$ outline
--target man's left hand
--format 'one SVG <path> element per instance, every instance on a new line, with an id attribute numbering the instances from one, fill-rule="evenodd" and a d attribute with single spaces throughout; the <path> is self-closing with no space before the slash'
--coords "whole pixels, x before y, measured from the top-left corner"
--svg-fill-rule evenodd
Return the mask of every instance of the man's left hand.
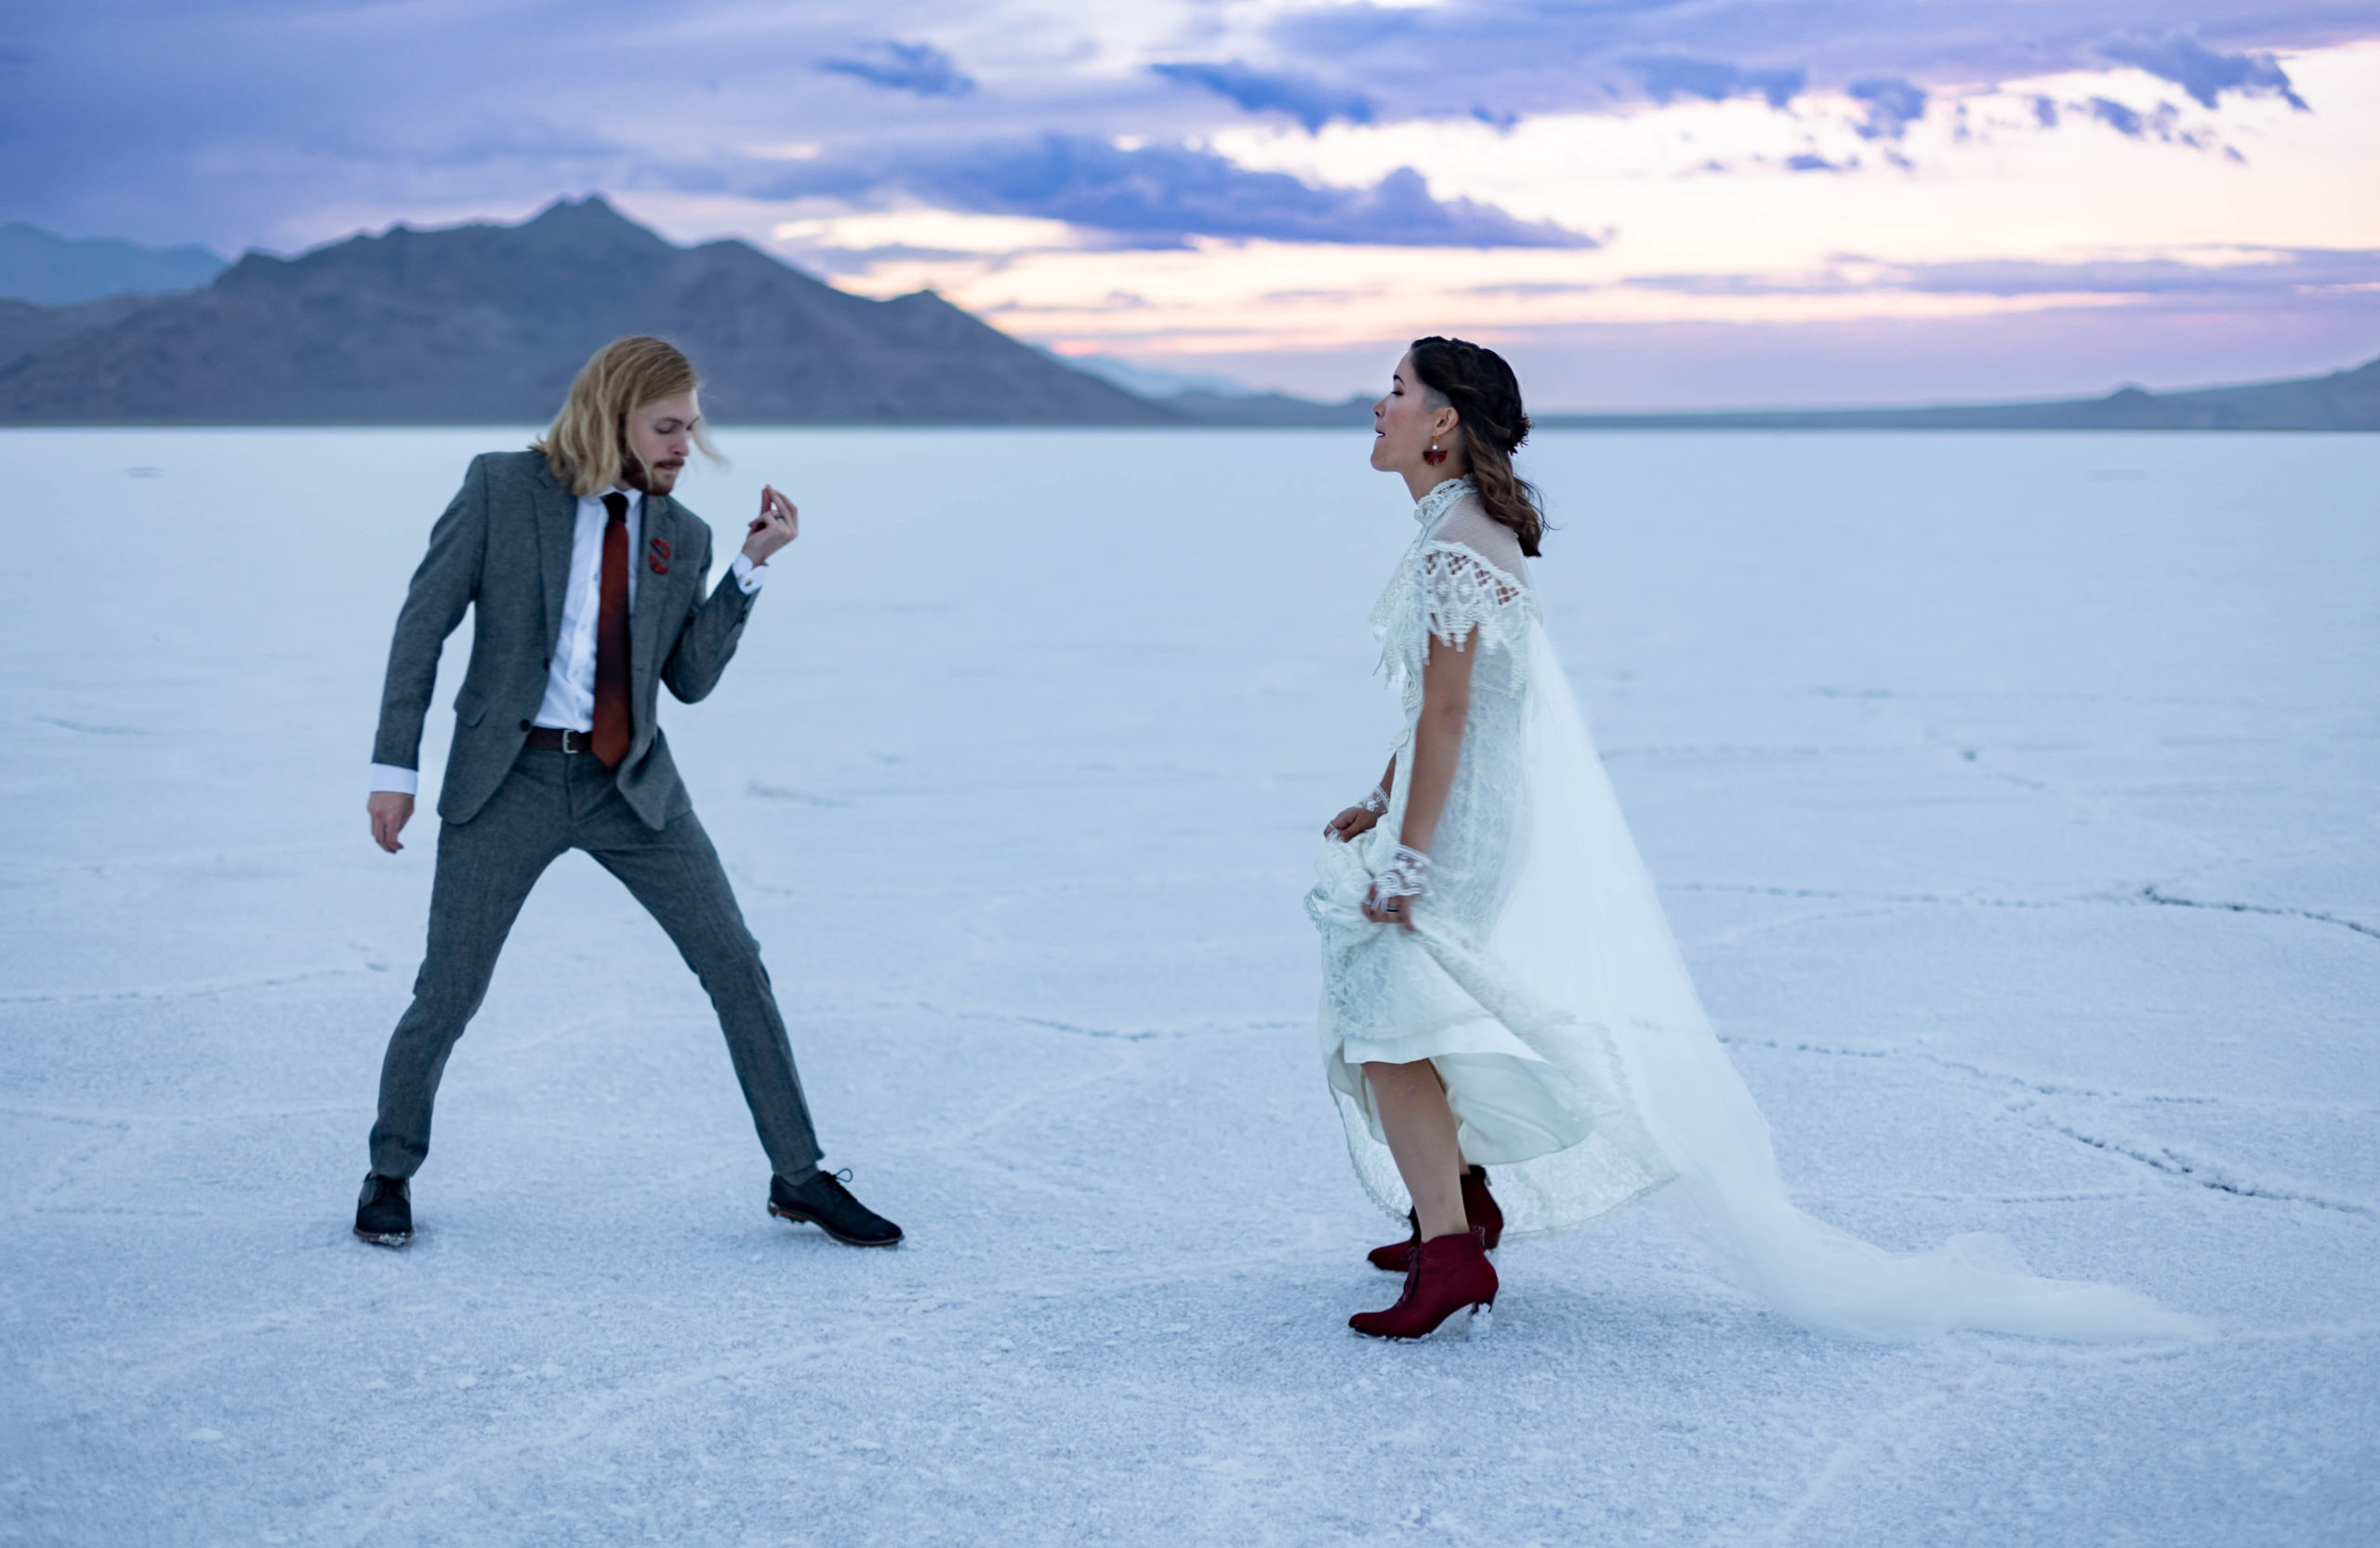
<path id="1" fill-rule="evenodd" d="M 415 810 L 415 796 L 394 791 L 375 791 L 368 795 L 367 807 L 373 839 L 387 853 L 395 853 L 404 848 L 398 837 Z"/>
<path id="2" fill-rule="evenodd" d="M 749 523 L 742 551 L 756 566 L 765 564 L 771 556 L 795 540 L 799 532 L 798 509 L 772 486 L 763 489 L 760 514 Z"/>

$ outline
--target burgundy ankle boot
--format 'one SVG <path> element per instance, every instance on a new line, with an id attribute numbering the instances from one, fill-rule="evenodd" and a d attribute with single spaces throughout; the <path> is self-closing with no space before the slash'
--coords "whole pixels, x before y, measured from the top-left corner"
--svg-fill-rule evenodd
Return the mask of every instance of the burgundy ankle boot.
<path id="1" fill-rule="evenodd" d="M 1380 1312 L 1355 1314 L 1348 1325 L 1359 1333 L 1392 1339 L 1417 1339 L 1428 1335 L 1458 1312 L 1469 1310 L 1465 1330 L 1474 1337 L 1486 1333 L 1498 1285 L 1497 1274 L 1486 1255 L 1484 1228 L 1474 1226 L 1471 1231 L 1428 1239 L 1411 1252 L 1404 1291 L 1394 1307 Z"/>
<path id="2" fill-rule="evenodd" d="M 1503 1226 L 1503 1215 L 1489 1191 L 1488 1174 L 1483 1167 L 1468 1166 L 1461 1184 L 1467 1224 L 1484 1228 L 1486 1250 L 1492 1251 L 1499 1246 Z M 1413 1234 L 1405 1240 L 1374 1249 L 1368 1255 L 1368 1262 L 1383 1272 L 1405 1272 L 1411 1250 L 1419 1242 L 1418 1220 L 1408 1211 L 1408 1219 L 1415 1221 Z"/>

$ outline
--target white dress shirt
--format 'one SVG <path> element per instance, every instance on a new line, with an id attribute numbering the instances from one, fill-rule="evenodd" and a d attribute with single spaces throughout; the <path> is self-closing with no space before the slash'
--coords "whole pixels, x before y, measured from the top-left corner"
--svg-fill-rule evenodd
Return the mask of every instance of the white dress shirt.
<path id="1" fill-rule="evenodd" d="M 562 616 L 543 698 L 533 722 L 539 726 L 583 732 L 591 731 L 597 645 L 596 633 L 601 609 L 603 535 L 610 516 L 601 494 L 578 497 Z M 615 486 L 611 492 L 627 495 L 628 589 L 632 608 L 640 576 L 636 557 L 641 551 L 641 493 Z M 371 766 L 371 790 L 416 794 L 418 771 L 376 763 Z M 757 593 L 765 578 L 760 569 L 739 550 L 731 568 L 738 586 L 747 595 Z"/>

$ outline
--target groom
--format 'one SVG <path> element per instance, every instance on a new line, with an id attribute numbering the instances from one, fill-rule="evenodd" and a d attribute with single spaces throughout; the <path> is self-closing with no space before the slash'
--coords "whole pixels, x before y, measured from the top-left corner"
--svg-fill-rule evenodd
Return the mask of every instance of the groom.
<path id="1" fill-rule="evenodd" d="M 439 803 L 440 829 L 425 960 L 387 1051 L 355 1233 L 367 1242 L 399 1247 L 412 1237 L 409 1180 L 427 1157 L 435 1092 L 450 1052 L 483 999 L 504 939 L 538 875 L 565 850 L 583 849 L 621 881 L 664 929 L 710 996 L 773 1172 L 769 1210 L 853 1246 L 892 1246 L 903 1235 L 819 1169 L 820 1151 L 765 968 L 656 723 L 658 684 L 687 703 L 709 694 L 734 651 L 771 556 L 797 536 L 797 510 L 771 488 L 727 578 L 706 598 L 711 531 L 669 495 L 693 446 L 710 451 L 698 417 L 695 371 L 680 351 L 657 338 L 630 336 L 600 350 L 579 373 L 551 430 L 527 452 L 481 455 L 432 533 L 396 623 L 377 735 L 368 810 L 374 840 L 392 853 L 415 806 L 419 743 L 443 642 L 470 607 L 475 629 Z"/>

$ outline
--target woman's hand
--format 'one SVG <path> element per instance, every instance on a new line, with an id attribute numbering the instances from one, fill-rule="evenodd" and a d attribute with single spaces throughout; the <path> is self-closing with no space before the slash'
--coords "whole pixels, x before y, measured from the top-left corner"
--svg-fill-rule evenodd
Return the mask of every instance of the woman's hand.
<path id="1" fill-rule="evenodd" d="M 1363 906 L 1363 916 L 1371 922 L 1396 925 L 1409 931 L 1414 930 L 1413 917 L 1419 903 L 1428 890 L 1432 863 L 1428 853 L 1400 842 L 1388 861 L 1376 875 Z"/>
<path id="2" fill-rule="evenodd" d="M 1375 827 L 1381 818 L 1379 814 L 1363 805 L 1344 809 L 1325 827 L 1326 837 L 1347 841 Z"/>
<path id="3" fill-rule="evenodd" d="M 1412 920 L 1413 910 L 1419 900 L 1416 896 L 1393 896 L 1382 899 L 1377 880 L 1361 906 L 1364 918 L 1373 922 L 1397 925 L 1409 932 L 1414 928 Z"/>
<path id="4" fill-rule="evenodd" d="M 762 491 L 760 515 L 749 523 L 742 551 L 755 566 L 765 564 L 771 556 L 795 540 L 799 534 L 798 509 L 771 485 Z"/>

